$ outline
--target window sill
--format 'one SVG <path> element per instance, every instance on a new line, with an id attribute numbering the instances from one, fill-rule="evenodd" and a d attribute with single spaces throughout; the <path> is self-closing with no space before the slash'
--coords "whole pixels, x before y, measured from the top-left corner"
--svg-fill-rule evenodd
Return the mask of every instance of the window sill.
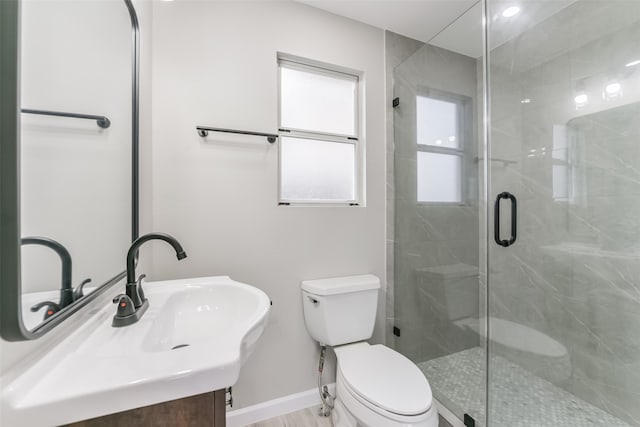
<path id="1" fill-rule="evenodd" d="M 466 202 L 417 202 L 416 204 L 420 207 L 464 207 L 471 206 L 471 204 Z"/>
<path id="2" fill-rule="evenodd" d="M 323 202 L 291 201 L 283 201 L 278 203 L 278 207 L 345 207 L 349 208 L 360 207 L 366 207 L 360 203 L 354 202 L 345 202 L 339 201 L 333 202 Z"/>

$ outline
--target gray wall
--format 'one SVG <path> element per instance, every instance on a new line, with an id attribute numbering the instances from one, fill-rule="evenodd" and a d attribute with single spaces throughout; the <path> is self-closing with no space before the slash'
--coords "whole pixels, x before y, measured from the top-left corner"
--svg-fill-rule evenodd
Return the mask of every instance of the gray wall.
<path id="1" fill-rule="evenodd" d="M 394 322 L 401 330 L 401 336 L 394 339 L 395 347 L 417 363 L 479 345 L 478 335 L 468 328 L 454 323 L 458 320 L 465 319 L 477 322 L 479 298 L 478 277 L 478 252 L 479 229 L 475 124 L 477 88 L 476 75 L 476 60 L 435 46 L 424 45 L 393 69 L 393 97 L 400 97 L 400 104 L 393 112 L 394 136 L 388 143 L 395 156 L 392 186 L 394 209 L 394 227 L 388 229 L 393 249 L 393 288 Z M 466 129 L 465 204 L 417 204 L 416 147 L 416 120 L 415 97 L 420 88 L 427 88 L 463 96 L 469 98 L 469 118 Z M 397 37 L 388 37 L 387 57 L 402 58 L 401 53 L 413 47 L 406 41 L 402 45 Z"/>
<path id="2" fill-rule="evenodd" d="M 300 286 L 302 280 L 373 272 L 385 282 L 385 187 L 384 31 L 294 2 L 224 2 L 178 1 L 154 3 L 153 23 L 153 153 L 152 228 L 176 235 L 190 256 L 179 264 L 164 246 L 146 248 L 153 252 L 148 274 L 151 280 L 224 274 L 263 289 L 273 301 L 269 324 L 252 357 L 242 369 L 240 380 L 233 389 L 237 408 L 315 388 L 319 347 L 308 334 L 303 319 Z M 364 71 L 364 139 L 366 150 L 366 207 L 278 207 L 278 146 L 265 143 L 264 139 L 211 135 L 206 142 L 196 134 L 195 125 L 204 125 L 274 132 L 278 126 L 278 84 L 277 51 Z M 384 341 L 384 287 L 380 294 L 378 318 L 373 341 Z"/>
<path id="3" fill-rule="evenodd" d="M 389 31 L 385 31 L 385 72 L 386 94 L 386 120 L 387 156 L 386 160 L 387 172 L 387 190 L 386 207 L 387 217 L 386 221 L 387 239 L 386 249 L 387 253 L 387 290 L 386 313 L 387 318 L 386 341 L 388 345 L 395 345 L 395 337 L 392 332 L 395 320 L 394 287 L 394 271 L 395 257 L 394 253 L 395 243 L 395 169 L 394 164 L 395 160 L 395 147 L 393 119 L 394 111 L 392 104 L 393 97 L 394 72 L 395 68 L 407 59 L 425 44 L 424 43 Z"/>

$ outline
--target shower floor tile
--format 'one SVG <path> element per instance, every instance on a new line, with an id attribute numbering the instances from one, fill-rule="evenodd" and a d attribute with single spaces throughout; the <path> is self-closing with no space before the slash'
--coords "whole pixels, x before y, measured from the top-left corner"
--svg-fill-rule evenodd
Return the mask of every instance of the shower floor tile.
<path id="1" fill-rule="evenodd" d="M 491 356 L 491 427 L 528 427 L 537 426 L 572 427 L 595 426 L 618 427 L 631 427 L 629 424 L 586 402 L 547 381 L 536 376 L 517 365 L 499 356 Z M 477 347 L 417 364 L 429 380 L 435 398 L 460 418 L 466 413 L 472 416 L 478 425 L 484 425 L 485 409 L 485 385 L 486 353 L 484 349 Z"/>

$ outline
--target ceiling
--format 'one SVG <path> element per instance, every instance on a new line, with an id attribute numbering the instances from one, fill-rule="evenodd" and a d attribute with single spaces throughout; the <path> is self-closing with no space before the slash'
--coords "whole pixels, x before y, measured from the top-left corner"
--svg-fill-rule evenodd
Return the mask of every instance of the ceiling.
<path id="1" fill-rule="evenodd" d="M 475 58 L 482 56 L 483 52 L 482 5 L 480 0 L 465 13 L 447 26 L 447 28 L 435 36 L 429 43 L 433 45 Z"/>
<path id="2" fill-rule="evenodd" d="M 475 58 L 483 56 L 482 5 L 480 0 L 295 0 L 311 6 L 358 21 Z M 577 0 L 492 0 L 490 4 L 491 42 L 491 50 L 514 38 L 575 2 Z M 500 14 L 505 8 L 516 5 L 521 6 L 522 12 L 511 18 L 505 18 Z"/>
<path id="3" fill-rule="evenodd" d="M 479 0 L 296 0 L 298 1 L 326 11 L 400 34 L 426 43 L 474 5 Z"/>

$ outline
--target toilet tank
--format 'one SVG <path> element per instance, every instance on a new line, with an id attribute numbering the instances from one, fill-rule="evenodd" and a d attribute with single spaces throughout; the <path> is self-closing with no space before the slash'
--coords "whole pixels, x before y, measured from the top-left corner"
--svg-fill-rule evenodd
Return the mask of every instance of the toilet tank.
<path id="1" fill-rule="evenodd" d="M 322 345 L 336 346 L 369 339 L 372 335 L 375 323 L 378 296 L 380 281 L 376 275 L 362 275 L 302 281 L 302 292 L 303 308 L 306 327 L 311 336 Z"/>

